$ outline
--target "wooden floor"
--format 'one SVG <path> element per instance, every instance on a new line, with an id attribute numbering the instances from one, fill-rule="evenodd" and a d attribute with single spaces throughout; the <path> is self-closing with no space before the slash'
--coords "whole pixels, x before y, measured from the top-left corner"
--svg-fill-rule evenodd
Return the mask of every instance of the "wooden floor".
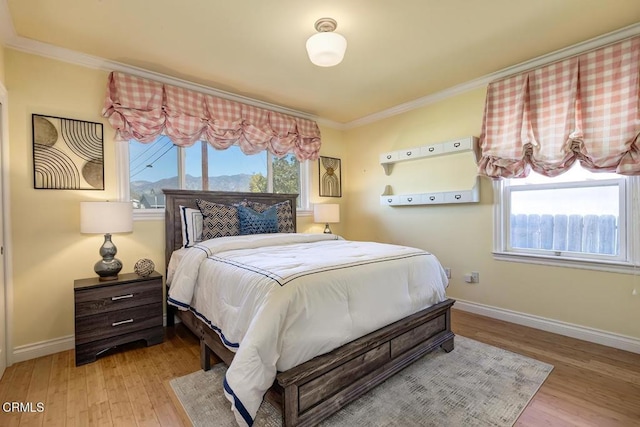
<path id="1" fill-rule="evenodd" d="M 0 426 L 162 426 L 183 426 L 189 424 L 172 393 L 167 381 L 199 369 L 199 349 L 197 340 L 184 327 L 167 328 L 165 343 L 147 348 L 137 344 L 126 346 L 87 365 L 75 367 L 73 350 L 15 364 L 7 369 L 0 383 L 0 402 L 32 402 L 34 411 L 38 410 L 36 402 L 44 402 L 44 412 L 8 413 L 0 410 Z M 455 333 L 550 363 L 555 368 L 517 422 L 517 426 L 640 426 L 640 355 L 613 349 L 459 311 L 454 309 L 452 326 Z"/>

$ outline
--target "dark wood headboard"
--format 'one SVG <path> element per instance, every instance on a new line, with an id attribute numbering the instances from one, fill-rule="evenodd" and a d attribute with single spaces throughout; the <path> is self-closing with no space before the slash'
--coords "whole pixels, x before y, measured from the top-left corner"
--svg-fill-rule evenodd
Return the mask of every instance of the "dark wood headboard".
<path id="1" fill-rule="evenodd" d="M 174 251 L 182 246 L 182 238 L 181 219 L 179 211 L 179 206 L 184 206 L 197 209 L 196 199 L 200 199 L 220 204 L 231 205 L 246 200 L 258 202 L 270 205 L 288 200 L 291 202 L 294 226 L 297 231 L 296 216 L 296 204 L 297 194 L 254 193 L 248 192 L 227 192 L 162 189 L 166 199 L 165 220 L 165 268 L 167 267 L 172 253 Z"/>

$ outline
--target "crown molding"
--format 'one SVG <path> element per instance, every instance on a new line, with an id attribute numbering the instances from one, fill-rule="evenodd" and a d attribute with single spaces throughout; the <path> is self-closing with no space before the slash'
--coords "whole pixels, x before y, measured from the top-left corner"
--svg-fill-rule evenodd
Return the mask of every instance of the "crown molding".
<path id="1" fill-rule="evenodd" d="M 343 128 L 347 130 L 369 124 L 403 113 L 429 105 L 443 100 L 487 85 L 491 82 L 497 80 L 584 53 L 640 34 L 640 24 L 635 24 L 568 47 L 535 58 L 464 83 L 424 97 L 419 98 L 361 118 L 345 123 Z"/>
<path id="2" fill-rule="evenodd" d="M 106 71 L 119 71 L 223 98 L 232 100 L 302 118 L 314 120 L 321 125 L 338 130 L 349 130 L 430 105 L 475 89 L 488 85 L 490 82 L 590 51 L 640 34 L 640 24 L 635 24 L 550 53 L 449 88 L 345 123 L 341 123 L 304 112 L 209 87 L 148 70 L 63 48 L 16 35 L 9 13 L 7 0 L 0 0 L 0 41 L 4 42 L 5 47 L 20 51 L 90 68 Z"/>
<path id="3" fill-rule="evenodd" d="M 2 45 L 16 36 L 16 34 L 10 14 L 7 0 L 0 0 L 0 45 Z"/>
<path id="4" fill-rule="evenodd" d="M 40 56 L 76 65 L 108 72 L 117 71 L 175 86 L 180 87 L 262 108 L 293 116 L 316 121 L 322 125 L 338 129 L 342 128 L 343 124 L 326 119 L 320 118 L 308 113 L 277 105 L 203 85 L 195 83 L 160 73 L 90 55 L 15 35 L 5 41 L 5 47 L 26 53 Z"/>

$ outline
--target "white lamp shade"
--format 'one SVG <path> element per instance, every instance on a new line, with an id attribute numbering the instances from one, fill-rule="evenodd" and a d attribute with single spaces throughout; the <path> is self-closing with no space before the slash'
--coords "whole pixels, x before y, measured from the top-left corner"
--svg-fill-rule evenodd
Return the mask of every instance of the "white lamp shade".
<path id="1" fill-rule="evenodd" d="M 319 32 L 311 36 L 306 43 L 306 47 L 310 61 L 317 66 L 328 67 L 334 66 L 338 64 L 343 60 L 347 45 L 345 37 L 340 34 L 333 32 L 327 31 L 325 32 Z"/>
<path id="2" fill-rule="evenodd" d="M 131 232 L 133 229 L 133 217 L 132 204 L 129 202 L 80 202 L 80 208 L 81 224 L 80 229 L 81 233 L 95 233 L 106 234 Z"/>
<path id="3" fill-rule="evenodd" d="M 340 220 L 340 204 L 315 204 L 314 207 L 314 222 L 323 223 L 338 223 Z"/>

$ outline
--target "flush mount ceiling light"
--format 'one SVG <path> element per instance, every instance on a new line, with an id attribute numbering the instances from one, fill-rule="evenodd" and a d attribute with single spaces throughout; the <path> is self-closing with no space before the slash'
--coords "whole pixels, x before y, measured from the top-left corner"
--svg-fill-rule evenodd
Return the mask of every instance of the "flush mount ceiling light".
<path id="1" fill-rule="evenodd" d="M 347 45 L 346 39 L 340 34 L 334 32 L 337 26 L 336 20 L 329 18 L 321 18 L 315 22 L 315 28 L 318 32 L 310 37 L 306 43 L 306 47 L 310 61 L 317 66 L 328 67 L 334 66 L 340 63 L 343 59 Z"/>

